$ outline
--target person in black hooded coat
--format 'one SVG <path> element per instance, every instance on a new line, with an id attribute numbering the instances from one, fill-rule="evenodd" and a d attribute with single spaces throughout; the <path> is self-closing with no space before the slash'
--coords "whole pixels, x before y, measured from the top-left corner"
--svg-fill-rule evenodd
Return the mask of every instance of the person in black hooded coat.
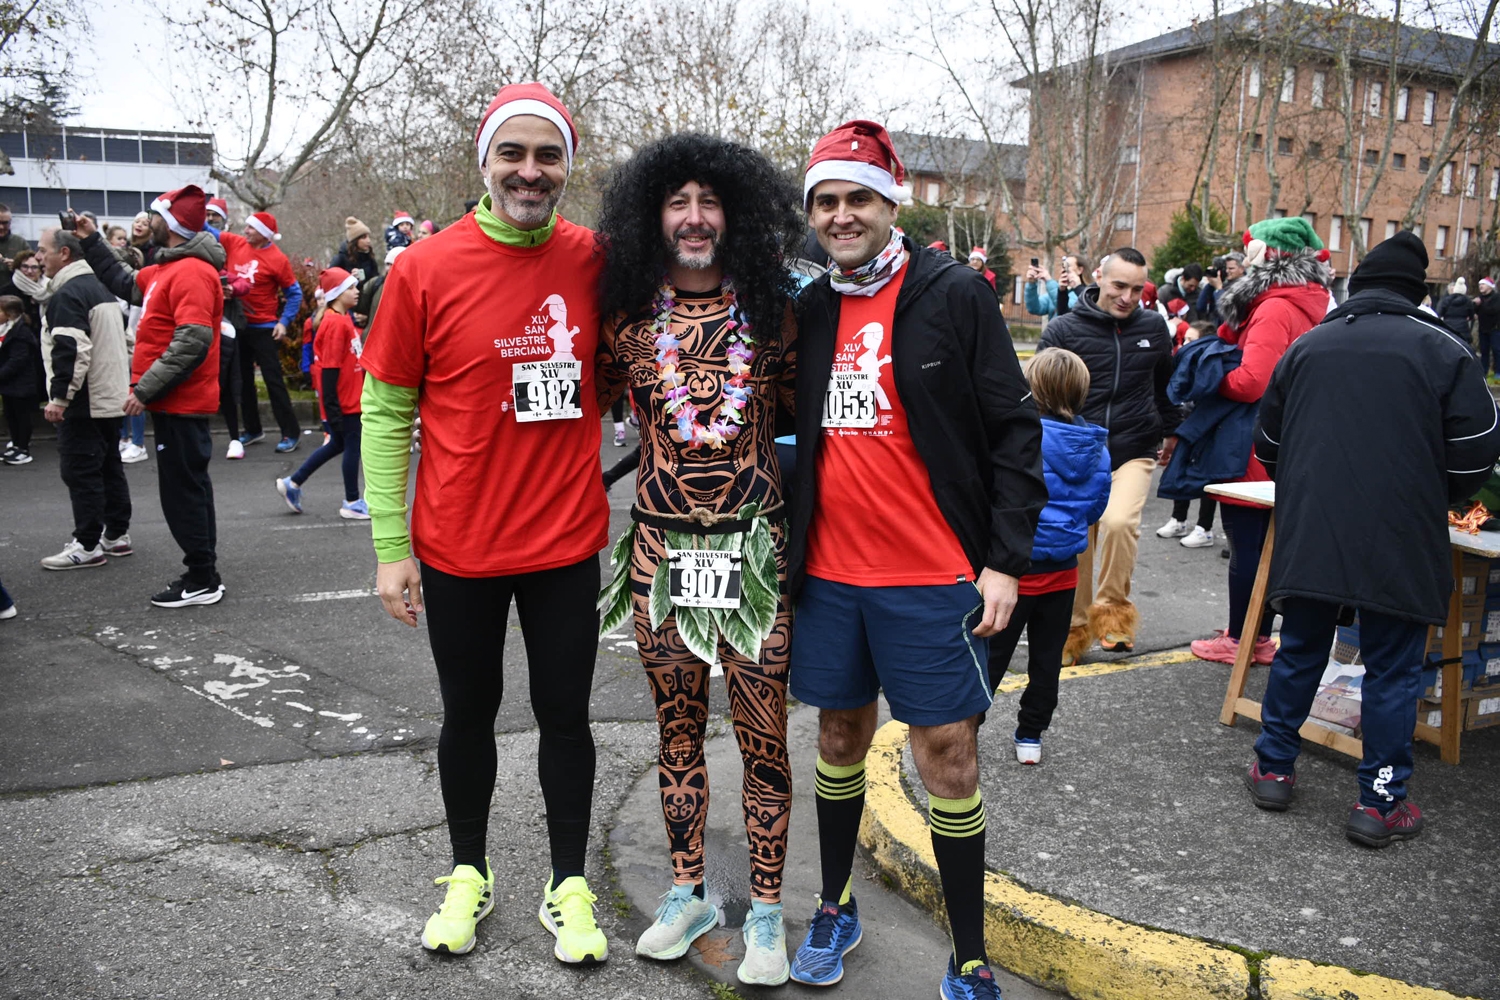
<path id="1" fill-rule="evenodd" d="M 1486 482 L 1500 453 L 1500 418 L 1479 366 L 1466 344 L 1417 306 L 1425 291 L 1426 250 L 1416 236 L 1404 231 L 1372 250 L 1350 279 L 1351 297 L 1287 349 L 1260 404 L 1255 452 L 1277 485 L 1276 542 L 1269 578 L 1270 601 L 1283 615 L 1282 645 L 1272 664 L 1262 707 L 1263 729 L 1247 779 L 1256 806 L 1282 811 L 1291 801 L 1300 736 L 1329 656 L 1341 607 L 1358 609 L 1365 674 L 1362 684 L 1363 759 L 1358 769 L 1359 798 L 1345 825 L 1350 839 L 1376 848 L 1421 832 L 1421 811 L 1406 801 L 1406 782 L 1412 772 L 1412 742 L 1427 626 L 1444 622 L 1453 585 L 1446 508 L 1469 497 Z"/>

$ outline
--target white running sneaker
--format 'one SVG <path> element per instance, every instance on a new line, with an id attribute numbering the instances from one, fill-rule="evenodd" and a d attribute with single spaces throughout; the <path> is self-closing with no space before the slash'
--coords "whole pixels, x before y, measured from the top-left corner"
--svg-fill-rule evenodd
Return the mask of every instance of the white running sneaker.
<path id="1" fill-rule="evenodd" d="M 119 438 L 118 447 L 119 452 L 123 453 L 127 447 L 132 443 L 128 438 Z"/>
<path id="2" fill-rule="evenodd" d="M 1013 734 L 1013 741 L 1017 762 L 1024 765 L 1031 765 L 1040 764 L 1042 757 L 1042 744 L 1040 739 L 1022 738 Z"/>
<path id="3" fill-rule="evenodd" d="M 243 459 L 245 455 L 244 445 L 237 439 L 231 439 L 228 445 L 226 456 L 226 460 L 236 460 Z"/>
<path id="4" fill-rule="evenodd" d="M 639 937 L 635 950 L 638 955 L 662 961 L 671 961 L 682 957 L 698 937 L 717 926 L 720 915 L 714 905 L 694 895 L 692 885 L 675 886 L 662 897 L 663 901 L 656 911 L 655 922 Z"/>
<path id="5" fill-rule="evenodd" d="M 1156 531 L 1157 538 L 1179 538 L 1189 533 L 1189 526 L 1184 522 L 1174 518 L 1169 519 L 1163 526 Z"/>
<path id="6" fill-rule="evenodd" d="M 121 459 L 122 463 L 129 464 L 139 463 L 148 459 L 149 455 L 148 451 L 142 446 L 137 446 L 130 442 L 125 449 L 121 452 Z"/>
<path id="7" fill-rule="evenodd" d="M 53 570 L 68 570 L 106 565 L 107 558 L 102 546 L 96 544 L 93 550 L 85 550 L 76 539 L 70 539 L 60 553 L 41 559 L 42 568 Z"/>
<path id="8" fill-rule="evenodd" d="M 1189 534 L 1181 539 L 1180 544 L 1185 547 L 1192 548 L 1208 547 L 1214 544 L 1215 540 L 1213 532 L 1200 526 L 1194 526 Z"/>
<path id="9" fill-rule="evenodd" d="M 752 901 L 750 909 L 745 918 L 742 933 L 746 949 L 745 956 L 737 971 L 737 977 L 741 982 L 754 985 L 775 986 L 785 983 L 789 977 L 790 965 L 787 956 L 781 905 Z"/>

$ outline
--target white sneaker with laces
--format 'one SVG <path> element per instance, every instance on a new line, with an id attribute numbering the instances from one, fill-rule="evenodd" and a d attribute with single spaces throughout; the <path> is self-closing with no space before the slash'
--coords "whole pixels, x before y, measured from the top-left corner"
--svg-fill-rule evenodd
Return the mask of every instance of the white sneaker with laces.
<path id="1" fill-rule="evenodd" d="M 143 447 L 129 443 L 125 449 L 121 452 L 121 461 L 126 464 L 132 464 L 144 461 L 148 459 L 149 455 L 148 451 Z"/>
<path id="2" fill-rule="evenodd" d="M 91 550 L 85 550 L 76 539 L 70 539 L 60 553 L 41 559 L 42 568 L 53 570 L 67 570 L 106 565 L 107 558 L 102 546 L 97 545 Z"/>
<path id="3" fill-rule="evenodd" d="M 1042 744 L 1040 740 L 1023 739 L 1013 736 L 1013 741 L 1017 762 L 1024 765 L 1032 765 L 1039 764 L 1042 759 Z"/>
<path id="4" fill-rule="evenodd" d="M 789 977 L 790 965 L 787 956 L 781 904 L 769 904 L 754 900 L 746 916 L 741 935 L 745 943 L 745 956 L 737 971 L 737 978 L 744 984 L 775 986 L 785 983 Z"/>
<path id="5" fill-rule="evenodd" d="M 1175 518 L 1171 518 L 1163 526 L 1156 531 L 1157 538 L 1179 538 L 1189 533 L 1189 529 L 1186 523 Z"/>
<path id="6" fill-rule="evenodd" d="M 1185 547 L 1192 548 L 1208 547 L 1214 544 L 1215 540 L 1213 532 L 1200 526 L 1194 526 L 1191 532 L 1181 539 L 1180 544 Z"/>
<path id="7" fill-rule="evenodd" d="M 231 439 L 227 447 L 226 459 L 233 460 L 243 459 L 245 456 L 244 445 L 236 439 Z"/>

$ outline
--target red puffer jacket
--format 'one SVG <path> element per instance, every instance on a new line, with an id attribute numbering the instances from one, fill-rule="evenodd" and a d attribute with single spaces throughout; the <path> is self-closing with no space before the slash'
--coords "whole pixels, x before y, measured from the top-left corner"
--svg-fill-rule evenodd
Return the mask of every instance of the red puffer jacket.
<path id="1" fill-rule="evenodd" d="M 1223 290 L 1218 306 L 1226 321 L 1217 331 L 1221 340 L 1242 347 L 1241 366 L 1227 373 L 1217 389 L 1222 396 L 1239 402 L 1258 403 L 1265 391 L 1278 362 L 1294 340 L 1320 323 L 1332 304 L 1326 284 L 1328 269 L 1309 252 L 1271 258 Z M 1248 457 L 1248 472 L 1235 482 L 1267 481 L 1270 477 L 1253 453 Z M 1260 506 L 1220 496 L 1220 502 L 1243 506 Z"/>

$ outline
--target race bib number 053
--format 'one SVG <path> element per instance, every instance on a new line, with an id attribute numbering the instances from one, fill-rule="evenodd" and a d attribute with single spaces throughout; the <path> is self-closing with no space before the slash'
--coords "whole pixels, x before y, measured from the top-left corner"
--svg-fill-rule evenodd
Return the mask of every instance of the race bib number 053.
<path id="1" fill-rule="evenodd" d="M 825 397 L 822 424 L 823 428 L 872 428 L 876 426 L 878 414 L 876 397 L 877 381 L 869 372 L 832 373 Z"/>
<path id="2" fill-rule="evenodd" d="M 581 406 L 582 384 L 582 362 L 577 360 L 567 361 L 536 361 L 513 364 L 513 383 L 516 421 L 525 422 L 580 418 L 584 415 Z"/>
<path id="3" fill-rule="evenodd" d="M 669 566 L 669 591 L 671 602 L 676 606 L 736 609 L 740 606 L 742 590 L 742 554 L 738 552 L 705 550 L 679 550 L 668 548 L 667 555 Z"/>

